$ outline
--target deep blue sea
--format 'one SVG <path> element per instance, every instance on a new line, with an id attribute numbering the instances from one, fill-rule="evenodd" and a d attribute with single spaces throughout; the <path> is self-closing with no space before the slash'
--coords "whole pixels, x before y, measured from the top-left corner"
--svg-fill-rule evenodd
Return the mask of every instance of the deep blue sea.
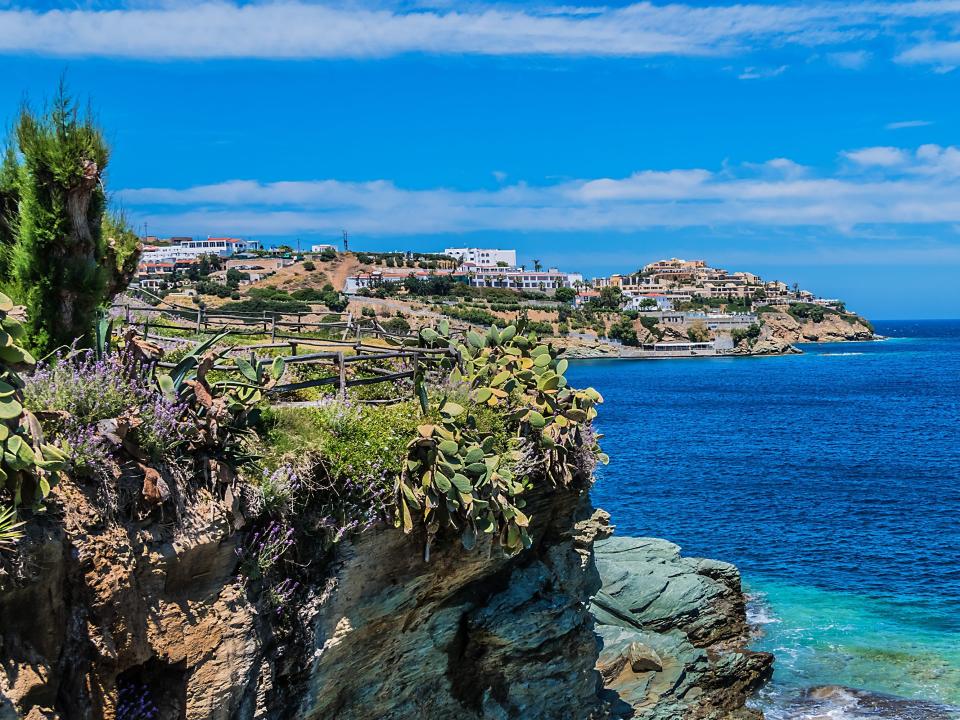
<path id="1" fill-rule="evenodd" d="M 686 554 L 732 561 L 739 566 L 752 601 L 750 614 L 760 630 L 753 647 L 777 654 L 775 678 L 757 699 L 769 718 L 940 717 L 929 705 L 886 703 L 883 714 L 875 714 L 862 699 L 841 693 L 817 704 L 810 700 L 809 688 L 835 685 L 960 707 L 960 321 L 876 322 L 878 332 L 890 338 L 881 342 L 803 345 L 804 355 L 762 358 L 636 361 L 577 361 L 567 371 L 573 385 L 595 387 L 606 397 L 597 423 L 612 462 L 599 472 L 593 501 L 610 512 L 620 534 L 662 536 L 680 544 Z"/>

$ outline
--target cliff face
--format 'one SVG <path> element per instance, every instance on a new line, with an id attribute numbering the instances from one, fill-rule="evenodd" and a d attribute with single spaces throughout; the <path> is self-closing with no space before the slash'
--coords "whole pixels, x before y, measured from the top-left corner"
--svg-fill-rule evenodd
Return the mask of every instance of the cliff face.
<path id="1" fill-rule="evenodd" d="M 732 718 L 770 663 L 739 648 L 745 628 L 737 570 L 726 564 L 680 558 L 674 545 L 629 539 L 601 542 L 596 563 L 593 542 L 610 534 L 603 512 L 591 510 L 587 494 L 574 491 L 535 493 L 530 498 L 533 546 L 510 559 L 486 544 L 467 552 L 454 541 L 437 542 L 428 564 L 422 560 L 422 539 L 386 527 L 366 532 L 316 563 L 306 601 L 285 609 L 282 623 L 272 616 L 276 611 L 236 579 L 236 549 L 243 535 L 225 503 L 200 490 L 176 523 L 122 524 L 103 517 L 93 495 L 67 481 L 55 489 L 60 517 L 34 529 L 25 549 L 32 580 L 0 592 L 0 718 L 127 718 L 132 703 L 148 702 L 163 720 L 266 718 L 560 718 L 628 717 L 634 705 L 640 718 Z M 601 572 L 605 584 L 595 603 L 598 637 L 588 601 L 601 587 Z"/>
<path id="2" fill-rule="evenodd" d="M 775 313 L 764 313 L 761 317 L 763 322 L 761 337 L 791 343 L 857 341 L 874 340 L 874 334 L 871 329 L 857 319 L 851 322 L 836 314 L 826 314 L 821 322 L 815 322 L 811 319 L 799 320 L 788 313 L 777 312 Z M 846 316 L 852 319 L 856 316 Z"/>

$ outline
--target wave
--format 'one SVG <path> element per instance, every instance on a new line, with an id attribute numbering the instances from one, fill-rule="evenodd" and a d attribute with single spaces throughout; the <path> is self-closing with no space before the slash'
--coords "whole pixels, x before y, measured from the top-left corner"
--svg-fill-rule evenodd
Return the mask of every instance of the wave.
<path id="1" fill-rule="evenodd" d="M 881 720 L 960 720 L 960 709 L 923 700 L 913 700 L 838 686 L 821 686 L 804 690 L 797 696 L 789 698 L 766 697 L 763 707 L 767 720 Z"/>

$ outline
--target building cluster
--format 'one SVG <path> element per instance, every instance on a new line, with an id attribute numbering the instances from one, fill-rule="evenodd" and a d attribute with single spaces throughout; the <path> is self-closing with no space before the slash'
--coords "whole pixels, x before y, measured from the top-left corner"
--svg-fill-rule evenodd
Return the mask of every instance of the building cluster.
<path id="1" fill-rule="evenodd" d="M 576 289 L 585 284 L 582 274 L 561 271 L 556 268 L 542 269 L 537 262 L 532 270 L 524 265 L 517 265 L 515 249 L 469 248 L 446 248 L 442 254 L 457 259 L 457 267 L 453 269 L 439 269 L 427 271 L 400 268 L 367 272 L 346 278 L 344 292 L 354 293 L 364 288 L 372 288 L 387 283 L 400 284 L 409 277 L 425 277 L 431 275 L 448 275 L 456 281 L 477 287 L 491 287 L 512 289 L 520 291 L 539 291 L 549 295 L 562 287 Z"/>
<path id="2" fill-rule="evenodd" d="M 454 260 L 453 267 L 431 269 L 392 267 L 365 272 L 346 278 L 343 290 L 350 294 L 388 284 L 401 284 L 410 277 L 422 279 L 432 276 L 449 276 L 452 280 L 477 287 L 505 288 L 520 291 L 539 291 L 551 296 L 559 287 L 577 290 L 575 304 L 582 305 L 598 298 L 605 287 L 617 287 L 624 298 L 623 309 L 663 315 L 663 322 L 691 321 L 675 310 L 677 304 L 695 299 L 749 300 L 764 305 L 783 306 L 798 302 L 812 303 L 829 307 L 841 305 L 838 300 L 818 298 L 808 291 L 777 281 L 766 281 L 750 272 L 734 272 L 712 267 L 702 260 L 666 259 L 647 264 L 638 273 L 627 275 L 616 274 L 586 282 L 582 274 L 541 267 L 539 261 L 534 261 L 533 268 L 518 264 L 516 249 L 447 247 L 442 254 Z M 202 256 L 217 255 L 223 267 L 243 270 L 251 283 L 293 261 L 290 255 L 263 249 L 257 241 L 228 237 L 209 237 L 205 239 L 175 236 L 165 240 L 147 237 L 137 277 L 142 287 L 159 287 L 200 261 Z M 314 254 L 337 249 L 334 245 L 312 245 Z M 710 326 L 721 324 L 720 316 L 704 317 Z M 277 267 L 264 267 L 270 259 L 280 263 Z M 263 257 L 272 253 L 276 258 Z"/>
<path id="3" fill-rule="evenodd" d="M 811 292 L 776 281 L 765 282 L 761 277 L 749 272 L 732 272 L 707 265 L 705 261 L 674 258 L 651 263 L 643 267 L 641 271 L 632 275 L 615 275 L 594 279 L 593 286 L 595 290 L 610 286 L 619 288 L 627 300 L 627 309 L 652 308 L 650 300 L 656 303 L 658 310 L 670 310 L 674 304 L 691 300 L 695 297 L 728 300 L 747 299 L 774 306 L 800 302 L 832 306 L 841 304 L 838 300 L 817 298 Z"/>

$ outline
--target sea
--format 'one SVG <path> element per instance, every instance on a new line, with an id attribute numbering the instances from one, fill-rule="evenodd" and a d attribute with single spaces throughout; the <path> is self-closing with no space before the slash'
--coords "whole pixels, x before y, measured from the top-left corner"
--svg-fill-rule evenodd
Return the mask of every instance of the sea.
<path id="1" fill-rule="evenodd" d="M 874 323 L 885 341 L 802 345 L 802 356 L 663 360 L 590 360 L 573 362 L 567 373 L 573 386 L 594 386 L 606 398 L 596 422 L 611 463 L 598 471 L 593 503 L 609 511 L 619 534 L 664 537 L 681 545 L 685 554 L 732 561 L 741 569 L 755 635 L 751 647 L 776 654 L 774 679 L 751 701 L 772 720 L 887 718 L 894 720 L 960 719 L 960 321 L 894 321 Z"/>

